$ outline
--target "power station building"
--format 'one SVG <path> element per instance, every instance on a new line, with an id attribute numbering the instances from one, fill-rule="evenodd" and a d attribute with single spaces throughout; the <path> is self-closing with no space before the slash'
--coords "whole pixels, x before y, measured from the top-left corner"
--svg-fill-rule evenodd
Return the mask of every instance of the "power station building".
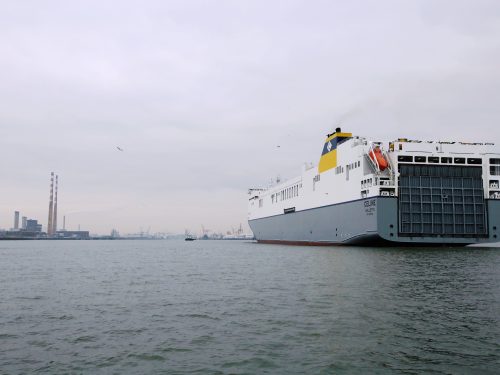
<path id="1" fill-rule="evenodd" d="M 63 222 L 63 230 L 57 230 L 58 210 L 58 176 L 51 171 L 49 199 L 49 207 L 47 229 L 46 234 L 42 232 L 42 224 L 38 224 L 38 220 L 30 219 L 26 216 L 22 216 L 21 228 L 19 225 L 20 223 L 20 211 L 14 211 L 14 227 L 10 230 L 0 232 L 0 239 L 45 239 L 49 238 L 54 239 L 62 239 L 83 240 L 92 239 L 88 231 L 69 231 L 65 230 L 65 219 Z"/>
<path id="2" fill-rule="evenodd" d="M 42 233 L 42 225 L 37 223 L 39 222 L 38 221 L 34 219 L 29 219 L 27 220 L 26 221 L 26 226 L 25 230 L 28 232 Z"/>
<path id="3" fill-rule="evenodd" d="M 22 217 L 22 225 L 19 229 L 19 218 L 20 214 L 19 211 L 14 211 L 14 226 L 11 230 L 5 231 L 0 232 L 0 239 L 35 239 L 44 238 L 44 234 L 42 232 L 42 225 L 38 223 L 38 221 L 34 219 L 29 219 L 25 216 Z"/>

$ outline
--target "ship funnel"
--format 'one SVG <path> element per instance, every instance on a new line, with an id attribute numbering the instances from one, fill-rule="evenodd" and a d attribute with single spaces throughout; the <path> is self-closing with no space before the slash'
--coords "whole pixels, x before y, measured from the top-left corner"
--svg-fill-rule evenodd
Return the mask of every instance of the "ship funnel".
<path id="1" fill-rule="evenodd" d="M 318 172 L 322 173 L 331 169 L 337 167 L 337 147 L 344 142 L 351 138 L 352 138 L 352 133 L 342 133 L 340 127 L 337 127 L 335 133 L 328 135 L 325 141 L 322 152 L 320 160 L 318 167 Z"/>

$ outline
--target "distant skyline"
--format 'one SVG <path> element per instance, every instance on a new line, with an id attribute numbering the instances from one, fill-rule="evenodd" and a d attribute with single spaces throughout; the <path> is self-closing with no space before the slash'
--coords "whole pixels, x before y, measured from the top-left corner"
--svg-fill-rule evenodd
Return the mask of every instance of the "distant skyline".
<path id="1" fill-rule="evenodd" d="M 325 135 L 339 125 L 346 131 L 385 142 L 400 137 L 428 140 L 488 141 L 500 144 L 500 4 L 497 0 L 260 1 L 89 1 L 76 2 L 58 1 L 1 1 L 0 26 L 0 163 L 1 171 L 0 228 L 12 228 L 15 210 L 28 217 L 38 219 L 46 231 L 51 171 L 59 175 L 58 222 L 66 215 L 66 229 L 83 229 L 104 235 L 114 228 L 123 233 L 143 231 L 168 232 L 201 231 L 201 225 L 221 233 L 246 222 L 247 188 L 265 186 L 279 174 L 283 180 L 299 174 L 304 161 L 317 163 Z"/>

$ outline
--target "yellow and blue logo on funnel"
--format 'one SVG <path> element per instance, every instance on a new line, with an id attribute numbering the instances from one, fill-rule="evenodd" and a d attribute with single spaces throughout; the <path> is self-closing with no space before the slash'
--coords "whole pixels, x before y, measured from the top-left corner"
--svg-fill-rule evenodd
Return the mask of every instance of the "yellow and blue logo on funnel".
<path id="1" fill-rule="evenodd" d="M 329 135 L 325 142 L 319 164 L 318 169 L 319 173 L 322 173 L 337 166 L 337 146 L 342 143 L 346 141 L 352 137 L 352 133 L 343 133 L 339 131 Z"/>

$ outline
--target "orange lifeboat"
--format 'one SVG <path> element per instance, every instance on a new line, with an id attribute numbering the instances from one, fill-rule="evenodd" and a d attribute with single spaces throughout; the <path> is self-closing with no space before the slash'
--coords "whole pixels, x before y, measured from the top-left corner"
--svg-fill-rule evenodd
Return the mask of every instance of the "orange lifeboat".
<path id="1" fill-rule="evenodd" d="M 385 170 L 388 166 L 388 163 L 386 159 L 383 155 L 380 148 L 378 146 L 369 152 L 369 156 L 371 160 L 376 161 L 381 171 Z"/>

